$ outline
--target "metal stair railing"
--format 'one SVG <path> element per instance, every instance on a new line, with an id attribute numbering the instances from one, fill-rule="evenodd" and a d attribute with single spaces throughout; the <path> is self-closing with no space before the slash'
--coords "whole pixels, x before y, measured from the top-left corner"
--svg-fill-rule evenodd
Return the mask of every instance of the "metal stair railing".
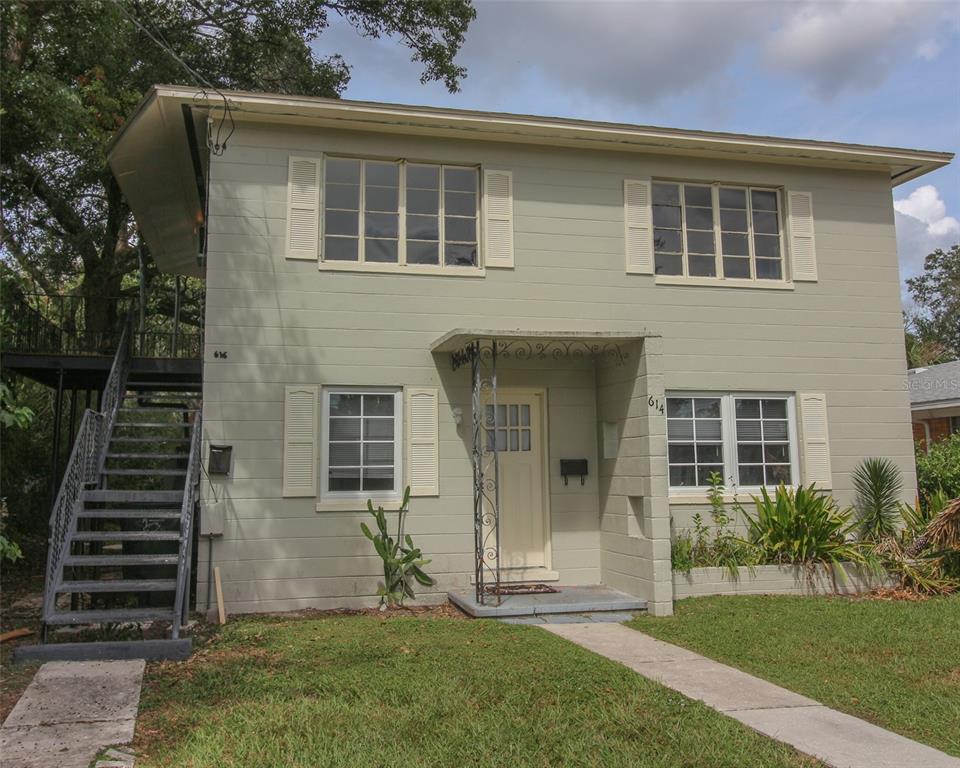
<path id="1" fill-rule="evenodd" d="M 60 486 L 50 517 L 47 559 L 44 590 L 42 639 L 46 639 L 47 619 L 53 615 L 58 591 L 62 584 L 63 560 L 68 553 L 69 543 L 76 530 L 78 513 L 81 505 L 84 491 L 90 485 L 98 486 L 105 461 L 110 434 L 123 398 L 130 363 L 129 320 L 117 348 L 101 402 L 101 412 L 85 410 Z"/>
<path id="2" fill-rule="evenodd" d="M 173 639 L 178 639 L 182 624 L 186 623 L 189 605 L 190 571 L 192 551 L 193 523 L 200 477 L 202 431 L 202 412 L 198 410 L 193 421 L 189 455 L 180 520 L 180 536 L 173 622 L 171 632 Z"/>

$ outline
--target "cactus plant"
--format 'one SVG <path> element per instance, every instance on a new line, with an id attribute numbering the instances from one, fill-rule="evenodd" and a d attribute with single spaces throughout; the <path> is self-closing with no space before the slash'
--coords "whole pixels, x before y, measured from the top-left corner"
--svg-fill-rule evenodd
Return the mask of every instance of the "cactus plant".
<path id="1" fill-rule="evenodd" d="M 368 511 L 376 522 L 378 531 L 375 535 L 365 523 L 361 523 L 361 531 L 373 544 L 383 563 L 384 578 L 378 589 L 381 611 L 392 605 L 402 606 L 406 597 L 415 598 L 411 579 L 424 586 L 432 586 L 436 581 L 423 571 L 423 567 L 431 562 L 422 558 L 421 550 L 414 546 L 411 536 L 403 532 L 405 519 L 409 509 L 410 486 L 405 489 L 402 502 L 398 514 L 396 538 L 391 537 L 388 530 L 388 521 L 382 506 L 374 509 L 372 501 L 368 499 L 367 503 Z"/>

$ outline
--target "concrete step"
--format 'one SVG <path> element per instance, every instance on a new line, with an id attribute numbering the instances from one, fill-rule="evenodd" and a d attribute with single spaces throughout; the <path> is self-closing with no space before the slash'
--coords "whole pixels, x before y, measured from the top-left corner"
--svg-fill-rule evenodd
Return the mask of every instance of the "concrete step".
<path id="1" fill-rule="evenodd" d="M 64 581 L 57 590 L 58 593 L 93 593 L 116 592 L 163 592 L 176 590 L 176 579 L 136 580 L 119 580 L 106 579 L 102 580 L 82 581 Z"/>

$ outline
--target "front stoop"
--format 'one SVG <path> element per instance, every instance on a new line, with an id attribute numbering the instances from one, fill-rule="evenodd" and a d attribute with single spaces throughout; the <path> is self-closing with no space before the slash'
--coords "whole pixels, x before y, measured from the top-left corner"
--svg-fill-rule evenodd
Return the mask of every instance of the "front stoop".
<path id="1" fill-rule="evenodd" d="M 495 604 L 495 596 L 490 596 L 486 605 L 477 603 L 474 589 L 454 590 L 447 592 L 448 600 L 473 618 L 531 617 L 562 614 L 589 614 L 607 612 L 623 614 L 646 610 L 646 601 L 603 585 L 569 586 L 552 586 L 559 591 L 552 593 L 541 593 L 521 595 L 503 595 L 499 606 Z"/>

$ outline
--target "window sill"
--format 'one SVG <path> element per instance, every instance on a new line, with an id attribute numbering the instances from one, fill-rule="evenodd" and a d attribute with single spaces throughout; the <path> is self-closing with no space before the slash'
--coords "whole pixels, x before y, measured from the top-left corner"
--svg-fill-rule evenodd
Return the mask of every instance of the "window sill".
<path id="1" fill-rule="evenodd" d="M 316 512 L 350 512 L 367 511 L 367 504 L 366 500 L 353 499 L 346 499 L 342 500 L 335 500 L 317 501 L 316 508 Z M 373 499 L 374 509 L 381 507 L 386 511 L 398 511 L 402 504 L 402 500 L 398 499 L 379 500 Z"/>
<path id="2" fill-rule="evenodd" d="M 724 279 L 704 277 L 691 277 L 655 275 L 655 284 L 682 286 L 745 288 L 768 290 L 785 290 L 790 291 L 794 290 L 794 282 L 772 280 L 768 281 L 737 279 Z"/>
<path id="3" fill-rule="evenodd" d="M 360 273 L 382 273 L 391 274 L 443 276 L 477 278 L 485 276 L 485 269 L 481 267 L 444 267 L 425 265 L 409 265 L 381 264 L 372 263 L 360 264 L 352 262 L 330 262 L 321 260 L 318 262 L 320 271 L 334 271 Z"/>

